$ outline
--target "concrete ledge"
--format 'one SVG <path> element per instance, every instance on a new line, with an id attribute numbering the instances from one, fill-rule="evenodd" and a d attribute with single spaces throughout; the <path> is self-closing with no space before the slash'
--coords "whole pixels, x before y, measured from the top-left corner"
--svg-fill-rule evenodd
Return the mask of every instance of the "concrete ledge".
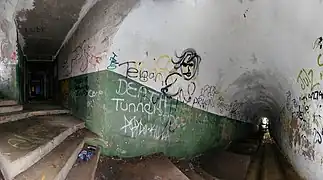
<path id="1" fill-rule="evenodd" d="M 12 112 L 21 111 L 23 110 L 23 106 L 21 105 L 12 105 L 8 106 L 0 106 L 0 114 L 3 113 L 7 113 Z"/>
<path id="2" fill-rule="evenodd" d="M 0 100 L 0 108 L 2 106 L 6 106 L 17 105 L 18 103 L 14 100 Z"/>
<path id="3" fill-rule="evenodd" d="M 92 159 L 86 162 L 79 162 L 81 163 L 76 162 L 74 165 L 74 166 L 68 174 L 66 180 L 79 180 L 83 179 L 90 180 L 94 180 L 95 174 L 97 168 L 97 164 L 100 156 L 100 149 L 98 146 L 94 156 L 93 155 Z M 84 147 L 85 147 L 88 145 L 86 144 Z"/>
<path id="4" fill-rule="evenodd" d="M 63 109 L 59 109 L 57 110 L 39 110 L 35 111 L 29 110 L 31 111 L 23 111 L 12 113 L 5 113 L 0 115 L 0 124 L 9 122 L 14 121 L 15 121 L 28 118 L 35 116 L 53 115 L 64 114 L 68 114 L 71 112 L 68 110 Z"/>
<path id="5" fill-rule="evenodd" d="M 37 162 L 47 154 L 49 153 L 57 146 L 69 136 L 79 129 L 84 128 L 84 122 L 78 120 L 70 116 L 66 115 L 64 116 L 45 116 L 29 118 L 23 121 L 18 121 L 0 125 L 0 167 L 5 180 L 10 180 L 18 174 L 24 171 Z"/>
<path id="6" fill-rule="evenodd" d="M 81 130 L 65 139 L 62 143 L 51 152 L 31 167 L 27 170 L 14 178 L 16 180 L 24 180 L 29 179 L 27 180 L 37 179 L 42 180 L 40 179 L 57 180 L 64 180 L 72 167 L 77 158 L 79 153 L 84 145 L 84 132 L 85 131 Z"/>

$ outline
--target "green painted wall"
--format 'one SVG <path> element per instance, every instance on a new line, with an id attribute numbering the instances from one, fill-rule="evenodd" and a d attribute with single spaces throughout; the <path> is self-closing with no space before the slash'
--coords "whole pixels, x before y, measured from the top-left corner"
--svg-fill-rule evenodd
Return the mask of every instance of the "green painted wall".
<path id="1" fill-rule="evenodd" d="M 129 157 L 141 155 L 146 155 L 157 152 L 163 152 L 169 156 L 184 157 L 190 157 L 200 153 L 210 148 L 216 147 L 223 148 L 233 139 L 238 138 L 242 138 L 252 131 L 253 125 L 215 115 L 192 107 L 173 99 L 168 99 L 164 97 L 159 93 L 132 80 L 111 71 L 101 71 L 71 78 L 60 81 L 60 87 L 61 91 L 60 95 L 62 103 L 71 110 L 74 115 L 84 120 L 88 128 L 102 137 L 98 142 L 103 148 L 103 154 L 125 157 Z"/>

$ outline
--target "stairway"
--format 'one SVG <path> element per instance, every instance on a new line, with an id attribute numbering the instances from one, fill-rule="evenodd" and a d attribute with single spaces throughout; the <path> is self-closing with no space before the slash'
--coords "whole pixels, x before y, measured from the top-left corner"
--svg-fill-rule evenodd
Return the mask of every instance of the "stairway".
<path id="1" fill-rule="evenodd" d="M 30 104 L 22 106 L 11 100 L 0 100 L 0 168 L 2 175 L 2 180 L 62 180 L 66 179 L 71 180 L 77 179 L 80 180 L 84 179 L 89 180 L 93 179 L 100 152 L 100 148 L 97 148 L 94 156 L 88 162 L 78 161 L 78 155 L 81 150 L 87 147 L 86 140 L 92 138 L 96 138 L 94 134 L 84 128 L 85 123 L 72 116 L 68 110 L 63 109 L 59 106 L 47 104 Z"/>

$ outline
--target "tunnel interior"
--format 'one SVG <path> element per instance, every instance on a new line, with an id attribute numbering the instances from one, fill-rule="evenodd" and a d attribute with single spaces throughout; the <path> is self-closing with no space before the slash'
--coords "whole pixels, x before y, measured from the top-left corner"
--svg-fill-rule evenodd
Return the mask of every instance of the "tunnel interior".
<path id="1" fill-rule="evenodd" d="M 312 24 L 319 21 L 318 16 L 323 14 L 319 8 L 323 5 L 318 2 L 303 3 L 299 0 L 291 4 L 293 11 L 286 2 L 244 1 L 225 2 L 206 0 L 164 1 L 138 0 L 120 1 L 74 0 L 70 1 L 56 0 L 29 0 L 25 1 L 15 0 L 10 3 L 6 1 L 0 3 L 3 12 L 0 18 L 0 94 L 2 98 L 15 99 L 22 104 L 38 101 L 59 104 L 70 111 L 76 117 L 84 121 L 87 128 L 99 136 L 98 144 L 102 147 L 102 154 L 109 156 L 134 157 L 159 152 L 179 158 L 192 158 L 214 148 L 225 149 L 232 142 L 258 134 L 262 137 L 267 131 L 295 169 L 304 177 L 315 179 L 323 173 L 313 174 L 314 170 L 320 168 L 323 150 L 320 146 L 323 134 L 320 119 L 322 94 L 320 90 L 322 77 L 320 58 L 323 41 L 320 37 L 323 31 L 323 24 L 311 29 Z M 226 9 L 235 9 L 228 13 Z M 307 9 L 316 9 L 311 13 Z"/>

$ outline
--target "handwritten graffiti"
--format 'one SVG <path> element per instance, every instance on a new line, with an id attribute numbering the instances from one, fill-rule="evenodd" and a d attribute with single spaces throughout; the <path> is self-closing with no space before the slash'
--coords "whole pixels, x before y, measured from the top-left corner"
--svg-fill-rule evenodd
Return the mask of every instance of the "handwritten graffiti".
<path id="1" fill-rule="evenodd" d="M 321 84 L 319 83 L 314 83 L 313 70 L 305 71 L 307 70 L 303 69 L 299 72 L 297 79 L 297 82 L 300 83 L 302 91 L 303 89 L 304 91 L 306 87 L 310 88 L 311 91 L 313 91 L 315 87 L 319 86 Z"/>
<path id="2" fill-rule="evenodd" d="M 153 124 L 143 124 L 141 119 L 137 119 L 136 116 L 130 117 L 132 118 L 126 118 L 128 117 L 124 116 L 124 126 L 121 127 L 120 130 L 124 131 L 125 134 L 131 136 L 129 137 L 135 138 L 139 136 L 149 136 L 159 140 L 166 140 L 169 138 L 169 134 L 168 131 L 163 131 L 164 127 Z"/>
<path id="3" fill-rule="evenodd" d="M 115 52 L 113 52 L 113 57 L 112 55 L 109 59 L 109 63 L 110 62 L 107 68 L 107 69 L 112 70 L 117 68 L 117 66 L 119 63 L 116 58 L 117 58 L 117 54 L 116 56 Z"/>
<path id="4" fill-rule="evenodd" d="M 323 44 L 323 37 L 321 37 L 317 38 L 314 42 L 313 47 L 313 49 L 317 49 L 322 50 Z M 317 63 L 319 66 L 323 66 L 323 62 L 322 64 L 320 61 L 322 54 L 321 52 L 320 52 L 317 58 Z"/>
<path id="5" fill-rule="evenodd" d="M 119 66 L 127 65 L 126 72 L 126 77 L 129 78 L 139 78 L 139 81 L 143 82 L 147 82 L 149 80 L 154 80 L 156 83 L 159 77 L 162 77 L 162 75 L 161 73 L 149 72 L 146 70 L 139 70 L 134 66 L 138 63 L 135 61 L 126 61 L 128 62 L 120 63 Z M 140 66 L 140 63 L 139 64 Z"/>
<path id="6" fill-rule="evenodd" d="M 234 101 L 230 103 L 229 108 L 229 114 L 231 118 L 241 118 L 243 113 L 242 114 L 241 109 L 243 109 L 242 107 L 247 103 L 243 102 L 239 102 L 238 100 L 234 100 Z"/>
<path id="7" fill-rule="evenodd" d="M 84 73 L 87 69 L 89 64 L 92 64 L 94 67 L 101 62 L 102 58 L 94 55 L 91 53 L 93 52 L 95 47 L 88 44 L 87 43 L 85 39 L 82 44 L 81 42 L 81 45 L 77 46 L 73 52 L 72 50 L 72 56 L 71 61 L 74 62 L 79 62 L 81 61 L 80 71 Z"/>
<path id="8" fill-rule="evenodd" d="M 322 144 L 322 141 L 323 129 L 320 131 L 318 131 L 315 127 L 314 129 L 314 143 Z"/>
<path id="9" fill-rule="evenodd" d="M 70 88 L 69 96 L 75 103 L 79 97 L 83 97 L 83 98 L 87 96 L 90 89 L 88 83 L 88 77 L 86 76 L 82 76 L 84 77 L 79 77 L 74 79 L 74 80 L 69 82 L 70 84 L 71 90 Z"/>
<path id="10" fill-rule="evenodd" d="M 312 92 L 311 92 L 301 98 L 301 99 L 305 101 L 310 100 L 323 100 L 323 92 L 321 91 L 314 91 Z"/>
<path id="11" fill-rule="evenodd" d="M 63 105 L 67 106 L 68 105 L 69 89 L 69 82 L 68 80 L 64 80 L 62 81 L 61 82 L 61 92 Z"/>
<path id="12" fill-rule="evenodd" d="M 92 65 L 92 68 L 98 68 L 98 66 L 101 62 L 102 61 L 102 57 L 94 54 L 95 48 L 95 47 L 88 44 L 87 40 L 84 40 L 82 43 L 75 48 L 67 59 L 62 63 L 61 67 L 63 72 L 64 72 L 64 76 L 68 76 L 72 74 L 75 69 L 73 68 L 78 67 L 80 72 L 84 72 L 89 69 L 89 65 Z"/>
<path id="13" fill-rule="evenodd" d="M 38 146 L 39 145 L 39 141 L 44 141 L 44 139 L 35 137 L 31 138 L 28 138 L 23 136 L 17 135 L 15 134 L 13 138 L 8 139 L 8 144 L 15 148 L 23 150 L 27 150 L 32 149 Z"/>
<path id="14" fill-rule="evenodd" d="M 116 105 L 116 110 L 117 112 L 120 108 L 122 111 L 137 112 L 144 112 L 148 114 L 158 114 L 160 117 L 163 113 L 164 115 L 165 110 L 167 107 L 167 98 L 165 97 L 161 97 L 161 95 L 149 89 L 148 89 L 144 86 L 140 86 L 139 88 L 135 87 L 135 86 L 134 82 L 128 82 L 124 79 L 120 79 L 118 80 L 119 84 L 118 89 L 116 89 L 116 94 L 122 97 L 126 95 L 126 96 L 138 99 L 140 100 L 136 103 L 128 103 L 122 98 L 113 98 L 112 101 L 115 101 Z"/>
<path id="15" fill-rule="evenodd" d="M 177 109 L 178 101 L 168 98 L 160 93 L 154 91 L 149 89 L 144 86 L 138 86 L 133 82 L 129 82 L 124 79 L 118 79 L 119 85 L 115 92 L 118 96 L 111 99 L 115 104 L 115 112 L 122 112 L 126 114 L 130 113 L 134 115 L 136 113 L 145 114 L 145 119 L 140 120 L 145 120 L 151 124 L 160 124 L 157 126 L 163 127 L 160 133 L 166 133 L 163 131 L 167 131 L 173 133 L 177 129 L 182 127 L 186 124 L 184 120 L 174 115 Z M 140 117 L 143 118 L 143 116 Z"/>
<path id="16" fill-rule="evenodd" d="M 201 90 L 201 91 L 199 96 L 194 98 L 193 102 L 193 106 L 196 105 L 199 107 L 207 110 L 210 107 L 214 108 L 216 104 L 216 101 L 215 96 L 219 93 L 215 86 L 205 85 Z"/>
<path id="17" fill-rule="evenodd" d="M 189 48 L 189 49 L 184 50 L 180 56 L 176 55 L 178 59 L 178 61 L 171 60 L 174 65 L 174 68 L 175 72 L 170 73 L 166 78 L 164 82 L 165 86 L 161 88 L 161 92 L 166 96 L 169 97 L 173 97 L 177 96 L 182 100 L 187 101 L 185 102 L 190 102 L 195 91 L 196 87 L 196 86 L 195 82 L 189 81 L 191 80 L 197 76 L 199 68 L 199 65 L 201 61 L 201 57 L 198 55 L 194 49 Z M 185 91 L 181 85 L 180 79 L 181 80 L 188 81 L 189 83 Z"/>
<path id="18" fill-rule="evenodd" d="M 24 31 L 27 33 L 32 33 L 39 32 L 37 33 L 41 32 L 44 32 L 45 31 L 45 27 L 41 26 L 38 26 L 34 27 L 24 28 Z"/>

